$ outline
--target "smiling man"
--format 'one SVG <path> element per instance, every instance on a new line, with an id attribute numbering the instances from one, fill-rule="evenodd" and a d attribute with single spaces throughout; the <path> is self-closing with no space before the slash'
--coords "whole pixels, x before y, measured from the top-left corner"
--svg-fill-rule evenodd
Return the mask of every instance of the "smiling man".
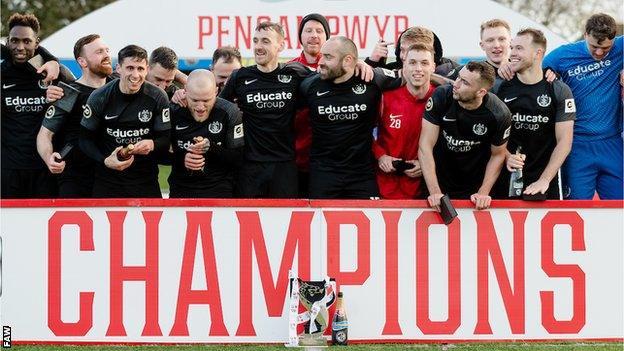
<path id="1" fill-rule="evenodd" d="M 239 174 L 238 184 L 240 196 L 253 198 L 263 197 L 278 198 L 293 198 L 297 196 L 297 172 L 295 164 L 294 133 L 293 123 L 297 104 L 297 92 L 301 81 L 312 72 L 299 63 L 278 63 L 279 54 L 284 48 L 284 30 L 280 24 L 266 21 L 259 24 L 256 28 L 253 38 L 253 46 L 255 65 L 244 67 L 232 73 L 219 96 L 230 101 L 237 101 L 243 113 L 243 120 L 245 131 L 244 163 Z"/>
<path id="2" fill-rule="evenodd" d="M 94 90 L 105 85 L 112 72 L 111 59 L 108 46 L 98 34 L 91 34 L 81 38 L 75 43 L 73 52 L 76 60 L 82 71 L 81 79 L 69 84 L 79 92 L 73 106 L 66 111 L 53 105 L 48 108 L 37 138 L 37 148 L 41 157 L 48 167 L 51 173 L 57 174 L 59 198 L 87 198 L 92 196 L 94 173 L 94 165 L 93 160 L 87 157 L 78 146 L 79 133 L 83 110 L 82 106 L 86 104 L 88 98 Z M 62 161 L 57 160 L 62 157 L 58 151 L 71 144 L 72 150 Z"/>
<path id="3" fill-rule="evenodd" d="M 406 84 L 402 87 L 384 92 L 382 98 L 382 104 L 378 128 L 378 137 L 373 144 L 373 151 L 378 162 L 377 179 L 381 198 L 388 199 L 410 199 L 419 198 L 423 193 L 421 185 L 422 173 L 418 159 L 418 145 L 422 122 L 422 117 L 425 109 L 426 103 L 433 93 L 435 88 L 431 83 L 431 76 L 435 70 L 434 55 L 433 47 L 420 43 L 413 45 L 407 50 L 402 70 Z M 401 160 L 410 165 L 408 169 L 397 170 L 392 162 Z"/>
<path id="4" fill-rule="evenodd" d="M 562 169 L 564 184 L 569 192 L 569 199 L 591 199 L 596 191 L 601 199 L 623 199 L 623 185 L 624 180 L 623 173 L 622 110 L 622 94 L 621 78 L 623 63 L 623 36 L 616 37 L 616 22 L 611 16 L 604 14 L 596 14 L 589 18 L 585 26 L 584 40 L 558 47 L 544 58 L 543 67 L 555 71 L 571 89 L 576 101 L 577 113 L 574 128 L 574 138 L 571 151 Z"/>
<path id="5" fill-rule="evenodd" d="M 496 187 L 497 197 L 509 198 L 510 172 L 521 168 L 524 182 L 523 194 L 528 195 L 544 194 L 547 199 L 562 199 L 559 170 L 571 149 L 575 114 L 575 102 L 569 87 L 559 79 L 550 83 L 545 79 L 542 67 L 542 63 L 547 43 L 545 36 L 540 30 L 528 28 L 518 32 L 511 45 L 511 65 L 516 74 L 512 80 L 503 82 L 496 93 L 499 98 L 505 102 L 512 114 L 512 125 L 506 155 L 507 167 L 503 169 Z M 522 151 L 515 152 L 520 146 Z"/>
<path id="6" fill-rule="evenodd" d="M 167 97 L 164 91 L 150 83 L 145 82 L 148 68 L 147 53 L 144 49 L 135 45 L 128 45 L 119 51 L 116 70 L 120 77 L 93 92 L 84 106 L 80 139 L 80 145 L 84 152 L 96 162 L 95 181 L 93 191 L 93 197 L 161 197 L 157 176 L 158 171 L 155 154 L 167 150 L 169 143 L 170 115 Z M 130 144 L 134 145 L 131 157 L 122 161 L 117 156 L 118 150 Z"/>
<path id="7" fill-rule="evenodd" d="M 1 64 L 2 81 L 1 102 L 2 115 L 1 132 L 1 198 L 48 198 L 56 195 L 56 182 L 37 153 L 36 146 L 36 136 L 44 116 L 46 103 L 45 94 L 46 85 L 43 81 L 44 76 L 37 73 L 28 62 L 34 56 L 39 44 L 38 32 L 40 28 L 38 19 L 33 15 L 14 14 L 9 18 L 8 25 L 9 31 L 7 48 L 10 57 L 4 59 Z"/>

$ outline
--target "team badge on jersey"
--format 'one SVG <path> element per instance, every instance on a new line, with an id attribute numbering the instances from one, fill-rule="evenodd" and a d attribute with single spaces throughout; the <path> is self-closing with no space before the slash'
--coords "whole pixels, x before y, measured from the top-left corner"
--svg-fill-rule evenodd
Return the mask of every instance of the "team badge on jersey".
<path id="1" fill-rule="evenodd" d="M 170 109 L 168 108 L 164 108 L 162 112 L 162 122 L 164 123 L 168 123 L 170 120 Z"/>
<path id="2" fill-rule="evenodd" d="M 487 128 L 484 124 L 480 123 L 478 123 L 473 126 L 473 132 L 477 135 L 481 136 L 485 134 L 487 132 Z"/>
<path id="3" fill-rule="evenodd" d="M 290 83 L 292 79 L 292 76 L 290 75 L 278 75 L 277 77 L 279 82 L 284 83 Z"/>
<path id="4" fill-rule="evenodd" d="M 223 125 L 218 121 L 213 121 L 215 122 L 210 123 L 208 127 L 208 130 L 213 134 L 217 134 L 222 131 Z"/>
<path id="5" fill-rule="evenodd" d="M 360 95 L 365 93 L 366 91 L 366 85 L 362 84 L 358 84 L 353 87 L 352 86 L 352 91 L 356 94 Z"/>
<path id="6" fill-rule="evenodd" d="M 537 102 L 540 107 L 548 107 L 551 103 L 551 97 L 546 94 L 543 94 L 537 97 Z"/>
<path id="7" fill-rule="evenodd" d="M 47 110 L 45 114 L 45 118 L 49 118 L 48 119 L 53 117 L 55 113 L 55 108 L 52 104 Z"/>
<path id="8" fill-rule="evenodd" d="M 432 97 L 430 97 L 427 102 L 426 107 L 426 111 L 431 111 L 433 107 L 433 101 Z"/>
<path id="9" fill-rule="evenodd" d="M 148 122 L 151 120 L 152 116 L 152 112 L 148 110 L 143 110 L 138 113 L 138 119 L 142 122 Z"/>
<path id="10" fill-rule="evenodd" d="M 86 119 L 90 118 L 92 114 L 92 112 L 90 107 L 87 103 L 86 105 L 82 105 L 83 111 L 83 117 Z"/>
<path id="11" fill-rule="evenodd" d="M 572 113 L 576 112 L 575 101 L 574 99 L 565 99 L 565 105 L 564 112 L 567 113 Z"/>
<path id="12" fill-rule="evenodd" d="M 244 136 L 243 128 L 243 124 L 239 124 L 234 127 L 233 136 L 233 138 L 236 139 L 240 138 Z"/>

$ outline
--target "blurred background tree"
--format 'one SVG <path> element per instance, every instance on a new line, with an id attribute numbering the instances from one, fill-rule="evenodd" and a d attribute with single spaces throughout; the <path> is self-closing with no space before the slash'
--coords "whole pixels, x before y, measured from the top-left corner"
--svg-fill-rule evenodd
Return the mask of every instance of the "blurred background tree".
<path id="1" fill-rule="evenodd" d="M 493 0 L 543 24 L 570 41 L 581 39 L 583 32 L 583 24 L 590 15 L 599 12 L 605 12 L 615 17 L 620 26 L 620 34 L 623 13 L 621 0 Z M 32 12 L 40 19 L 42 29 L 40 35 L 42 39 L 83 16 L 116 0 L 1 0 L 1 36 L 5 38 L 8 34 L 6 24 L 10 15 L 15 12 Z M 149 7 L 150 1 L 143 0 Z M 408 0 L 412 1 L 422 1 L 420 0 Z"/>
<path id="2" fill-rule="evenodd" d="M 614 17 L 619 25 L 619 34 L 622 34 L 622 1 L 618 0 L 493 0 L 542 24 L 569 41 L 576 41 L 582 38 L 584 30 L 584 22 L 593 14 L 601 12 L 606 13 Z"/>
<path id="3" fill-rule="evenodd" d="M 8 19 L 12 13 L 18 12 L 22 13 L 26 12 L 35 14 L 39 20 L 41 25 L 40 38 L 44 38 L 83 16 L 104 6 L 115 0 L 2 0 L 0 9 L 1 13 L 1 36 L 5 38 L 8 34 Z"/>

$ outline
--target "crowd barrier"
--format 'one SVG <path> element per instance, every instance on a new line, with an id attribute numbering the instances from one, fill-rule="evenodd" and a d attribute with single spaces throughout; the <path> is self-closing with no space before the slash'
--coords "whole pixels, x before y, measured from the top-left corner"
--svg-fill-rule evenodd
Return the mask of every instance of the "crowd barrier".
<path id="1" fill-rule="evenodd" d="M 335 278 L 340 291 L 344 292 L 351 342 L 436 342 L 582 340 L 624 341 L 624 207 L 622 201 L 494 201 L 491 210 L 475 211 L 469 201 L 454 201 L 460 216 L 448 226 L 422 201 L 370 201 L 113 199 L 105 200 L 1 200 L 1 268 L 0 322 L 14 343 L 129 344 L 174 343 L 283 343 L 288 338 L 288 272 L 292 267 L 303 279 Z"/>

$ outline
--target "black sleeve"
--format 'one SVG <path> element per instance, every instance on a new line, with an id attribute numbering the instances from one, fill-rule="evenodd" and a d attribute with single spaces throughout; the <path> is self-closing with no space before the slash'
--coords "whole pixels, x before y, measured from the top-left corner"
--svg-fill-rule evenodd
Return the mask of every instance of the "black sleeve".
<path id="1" fill-rule="evenodd" d="M 59 80 L 68 83 L 75 82 L 76 78 L 69 68 L 62 64 L 60 64 Z"/>
<path id="2" fill-rule="evenodd" d="M 556 80 L 551 84 L 553 84 L 553 88 L 557 105 L 556 109 L 555 122 L 561 122 L 576 119 L 576 113 L 575 100 L 571 90 L 568 85 L 560 80 Z"/>
<path id="3" fill-rule="evenodd" d="M 304 65 L 299 62 L 290 62 L 286 64 L 286 66 L 293 71 L 295 75 L 301 78 L 306 78 L 311 75 L 315 73 L 315 71 Z"/>
<path id="4" fill-rule="evenodd" d="M 54 105 L 50 105 L 47 110 L 42 121 L 42 126 L 54 133 L 58 133 L 62 128 L 64 124 L 65 117 L 68 113 L 60 108 L 56 108 Z"/>
<path id="5" fill-rule="evenodd" d="M 8 60 L 11 56 L 10 51 L 7 46 L 6 46 L 3 44 L 1 44 L 1 50 L 0 59 L 5 60 L 5 59 Z"/>
<path id="6" fill-rule="evenodd" d="M 104 160 L 107 156 L 102 153 L 97 146 L 95 142 L 96 137 L 96 133 L 82 126 L 80 129 L 79 144 L 80 149 L 88 156 L 93 159 L 98 163 L 103 164 Z"/>
<path id="7" fill-rule="evenodd" d="M 398 75 L 396 71 L 391 70 L 384 68 L 374 68 L 374 74 L 373 81 L 382 91 L 391 90 L 395 89 L 399 87 L 403 84 L 402 78 Z"/>
<path id="8" fill-rule="evenodd" d="M 380 67 L 384 67 L 385 65 L 385 58 L 381 58 L 381 60 L 379 61 L 372 61 L 368 56 L 364 61 L 365 63 L 374 68 Z"/>
<path id="9" fill-rule="evenodd" d="M 428 121 L 436 125 L 440 125 L 442 122 L 443 116 L 446 111 L 448 95 L 448 91 L 453 88 L 447 85 L 443 85 L 438 87 L 434 92 L 427 102 L 423 118 Z"/>
<path id="10" fill-rule="evenodd" d="M 153 152 L 157 154 L 163 154 L 168 151 L 170 143 L 170 130 L 169 129 L 165 130 L 154 130 L 154 136 L 153 140 L 154 144 L 154 148 Z"/>
<path id="11" fill-rule="evenodd" d="M 44 62 L 53 61 L 59 61 L 58 58 L 51 54 L 48 50 L 41 46 L 39 46 L 35 51 L 35 55 L 39 54 L 44 60 Z"/>
<path id="12" fill-rule="evenodd" d="M 235 102 L 235 97 L 236 99 L 235 93 L 236 83 L 239 70 L 234 70 L 231 74 L 221 92 L 218 97 L 220 97 L 227 100 L 231 102 Z"/>

